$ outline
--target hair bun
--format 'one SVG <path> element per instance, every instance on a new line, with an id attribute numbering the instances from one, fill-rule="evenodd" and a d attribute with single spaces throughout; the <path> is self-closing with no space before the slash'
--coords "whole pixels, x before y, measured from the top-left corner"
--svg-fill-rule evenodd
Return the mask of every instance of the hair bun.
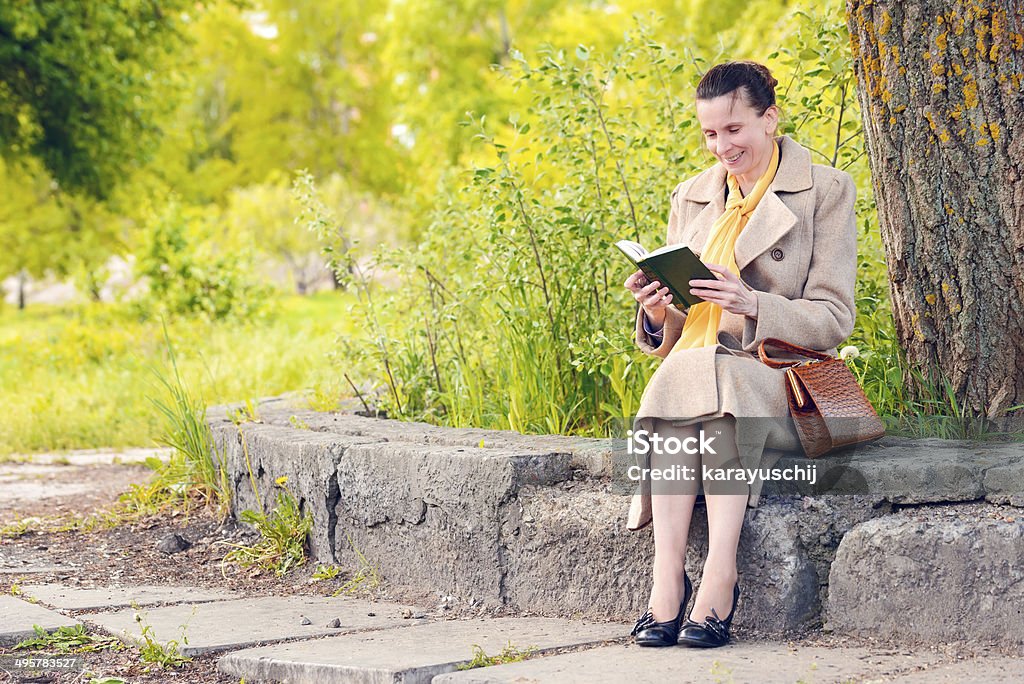
<path id="1" fill-rule="evenodd" d="M 747 61 L 746 63 L 756 71 L 764 80 L 769 89 L 774 90 L 778 84 L 778 81 L 774 77 L 766 66 L 760 63 L 751 61 Z"/>

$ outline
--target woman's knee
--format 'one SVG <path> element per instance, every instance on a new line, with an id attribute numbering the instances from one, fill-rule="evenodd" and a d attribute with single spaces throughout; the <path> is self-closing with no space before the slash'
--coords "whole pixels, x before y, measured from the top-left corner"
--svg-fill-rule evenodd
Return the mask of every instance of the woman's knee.
<path id="1" fill-rule="evenodd" d="M 699 425 L 676 426 L 672 421 L 660 419 L 652 419 L 647 427 L 651 433 L 646 437 L 650 448 L 650 465 L 652 472 L 652 493 L 696 494 L 700 470 L 700 455 L 696 448 L 699 438 Z"/>
<path id="2" fill-rule="evenodd" d="M 728 414 L 703 422 L 701 426 L 701 438 L 703 447 L 700 453 L 702 466 L 715 469 L 737 467 L 741 465 L 736 439 L 736 419 L 732 416 Z"/>

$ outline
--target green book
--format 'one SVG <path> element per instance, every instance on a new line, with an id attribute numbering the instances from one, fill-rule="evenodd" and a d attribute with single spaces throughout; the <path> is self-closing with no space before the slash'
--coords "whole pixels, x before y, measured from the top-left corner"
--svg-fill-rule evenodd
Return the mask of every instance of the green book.
<path id="1" fill-rule="evenodd" d="M 615 246 L 631 260 L 645 275 L 650 282 L 659 281 L 662 287 L 668 287 L 673 297 L 672 304 L 682 311 L 704 299 L 690 293 L 689 281 L 695 279 L 717 280 L 717 275 L 710 271 L 695 253 L 685 245 L 679 244 L 665 246 L 650 252 L 636 242 L 621 239 Z"/>

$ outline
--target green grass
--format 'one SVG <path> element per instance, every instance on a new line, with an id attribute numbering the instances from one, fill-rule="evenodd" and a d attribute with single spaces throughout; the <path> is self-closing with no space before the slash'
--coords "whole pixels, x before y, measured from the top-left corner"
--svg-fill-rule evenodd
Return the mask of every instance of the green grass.
<path id="1" fill-rule="evenodd" d="M 151 368 L 168 366 L 167 352 L 160 321 L 140 322 L 125 304 L 89 304 L 70 306 L 32 306 L 20 312 L 10 307 L 0 308 L 0 401 L 5 407 L 5 418 L 0 423 L 0 455 L 56 450 L 153 445 L 153 436 L 160 433 L 162 415 L 147 398 L 161 392 Z M 326 357 L 336 346 L 337 335 L 352 333 L 346 310 L 353 298 L 345 293 L 325 292 L 309 297 L 285 296 L 274 301 L 270 314 L 261 320 L 217 322 L 181 319 L 167 323 L 183 381 L 210 405 L 313 388 L 320 404 L 348 390 L 345 382 Z"/>
<path id="2" fill-rule="evenodd" d="M 331 595 L 335 597 L 343 595 L 354 595 L 360 592 L 365 592 L 379 587 L 381 583 L 380 575 L 377 569 L 355 545 L 350 536 L 346 532 L 346 537 L 350 547 L 356 556 L 359 566 L 352 576 Z"/>

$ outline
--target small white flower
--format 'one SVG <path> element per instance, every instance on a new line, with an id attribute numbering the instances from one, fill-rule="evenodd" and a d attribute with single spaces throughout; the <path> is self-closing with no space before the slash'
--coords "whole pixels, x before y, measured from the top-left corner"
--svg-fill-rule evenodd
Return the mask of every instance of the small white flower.
<path id="1" fill-rule="evenodd" d="M 841 359 L 845 360 L 849 358 L 850 359 L 857 359 L 860 355 L 858 348 L 851 345 L 847 345 L 841 350 L 839 355 Z"/>

